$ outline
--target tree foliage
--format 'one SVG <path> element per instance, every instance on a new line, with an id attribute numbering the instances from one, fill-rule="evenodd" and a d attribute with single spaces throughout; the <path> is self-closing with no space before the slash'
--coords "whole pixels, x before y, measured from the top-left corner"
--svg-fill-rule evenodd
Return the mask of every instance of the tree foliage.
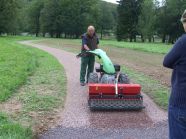
<path id="1" fill-rule="evenodd" d="M 14 32 L 15 29 L 16 31 L 16 22 L 17 12 L 19 7 L 18 3 L 19 5 L 18 1 L 12 0 L 0 0 L 0 34 L 5 33 Z"/>
<path id="2" fill-rule="evenodd" d="M 183 33 L 183 28 L 181 23 L 180 20 L 182 14 L 185 9 L 186 5 L 186 1 L 184 0 L 166 0 L 163 6 L 159 8 L 157 13 L 158 13 L 157 27 L 156 28 L 158 33 L 162 38 L 162 40 L 164 43 L 167 38 L 170 43 L 174 43 L 177 38 Z"/>
<path id="3" fill-rule="evenodd" d="M 137 31 L 138 18 L 140 14 L 141 8 L 141 6 L 142 0 L 120 0 L 119 3 L 117 10 L 118 12 L 118 16 L 117 33 L 117 39 L 120 40 L 128 38 L 130 38 L 130 42 L 131 41 L 136 39 Z"/>
<path id="4" fill-rule="evenodd" d="M 144 0 L 142 4 L 142 8 L 141 13 L 139 16 L 138 28 L 138 32 L 141 36 L 143 43 L 146 39 L 150 39 L 148 40 L 151 41 L 151 39 L 155 33 L 155 29 L 156 15 L 156 7 L 152 0 Z"/>
<path id="5" fill-rule="evenodd" d="M 85 32 L 88 25 L 93 25 L 96 27 L 96 31 L 101 34 L 101 37 L 111 32 L 115 32 L 118 41 L 125 40 L 136 41 L 136 36 L 141 36 L 141 41 L 149 40 L 153 39 L 155 35 L 161 37 L 163 42 L 167 42 L 174 43 L 178 38 L 184 31 L 182 25 L 180 21 L 181 16 L 186 7 L 186 0 L 163 0 L 163 4 L 159 4 L 159 0 L 118 0 L 118 4 L 113 4 L 100 0 L 32 0 L 0 0 L 0 35 L 4 33 L 13 34 L 17 34 L 23 32 L 27 32 L 31 34 L 35 34 L 36 36 L 49 34 L 52 37 L 60 37 L 77 38 L 81 36 L 81 34 Z"/>

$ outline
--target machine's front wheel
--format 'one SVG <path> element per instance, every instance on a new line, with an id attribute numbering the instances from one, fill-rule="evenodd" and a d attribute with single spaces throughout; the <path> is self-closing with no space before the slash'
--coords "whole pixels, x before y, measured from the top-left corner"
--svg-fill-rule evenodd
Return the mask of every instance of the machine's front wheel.
<path id="1" fill-rule="evenodd" d="M 96 73 L 90 73 L 88 79 L 88 83 L 98 83 L 98 74 Z"/>
<path id="2" fill-rule="evenodd" d="M 127 75 L 123 73 L 122 72 L 119 76 L 119 80 L 118 78 L 119 83 L 124 84 L 129 84 L 130 82 L 130 81 Z"/>

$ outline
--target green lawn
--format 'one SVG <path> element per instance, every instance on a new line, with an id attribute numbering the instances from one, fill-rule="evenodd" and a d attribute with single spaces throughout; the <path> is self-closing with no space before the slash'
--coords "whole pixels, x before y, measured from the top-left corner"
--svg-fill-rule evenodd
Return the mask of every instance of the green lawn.
<path id="1" fill-rule="evenodd" d="M 11 38 L 13 37 L 0 37 L 0 83 L 0 102 L 3 101 L 7 100 L 15 91 L 18 87 L 24 83 L 29 75 L 33 72 L 36 67 L 37 63 L 37 58 L 33 51 L 28 48 L 20 46 L 20 44 L 16 43 L 16 41 L 21 39 L 21 37 Z"/>
<path id="2" fill-rule="evenodd" d="M 10 119 L 8 119 L 6 115 L 2 113 L 0 113 L 0 139 L 29 139 L 33 138 L 32 132 L 30 128 L 23 128 L 20 124 L 12 122 Z"/>
<path id="3" fill-rule="evenodd" d="M 134 43 L 128 42 L 120 42 L 109 40 L 108 41 L 104 40 L 102 42 L 101 40 L 101 45 L 106 46 L 110 46 L 122 48 L 127 48 L 140 51 L 150 52 L 155 53 L 166 54 L 172 46 L 173 45 L 168 45 L 160 43 L 142 43 L 136 42 L 138 43 L 132 42 Z"/>
<path id="4" fill-rule="evenodd" d="M 169 44 L 169 45 L 161 43 L 148 43 L 132 42 L 133 43 L 129 42 L 119 42 L 115 40 L 100 40 L 100 44 L 99 44 L 102 48 L 102 46 L 106 47 L 110 46 L 108 47 L 125 48 L 141 51 L 154 53 L 165 54 L 169 51 L 172 46 L 172 45 Z M 80 46 L 81 44 L 81 40 L 77 39 L 63 39 L 63 43 L 66 44 L 78 45 L 77 44 Z M 52 40 L 56 40 L 57 43 L 58 41 L 58 39 L 50 39 Z M 55 44 L 58 45 L 60 44 Z"/>
<path id="5" fill-rule="evenodd" d="M 9 100 L 13 100 L 17 103 L 21 105 L 19 112 L 9 112 L 5 114 L 12 120 L 10 121 L 3 113 L 7 110 L 0 110 L 0 139 L 24 139 L 28 139 L 32 138 L 32 134 L 31 129 L 27 128 L 39 127 L 42 125 L 49 124 L 44 120 L 52 119 L 56 113 L 56 109 L 63 107 L 66 94 L 66 77 L 65 72 L 63 68 L 59 62 L 54 57 L 47 53 L 35 48 L 25 46 L 18 43 L 18 41 L 25 40 L 34 40 L 39 38 L 27 37 L 0 37 L 0 101 L 0 106 L 3 103 L 9 103 Z M 33 116 L 32 113 L 33 113 L 38 116 Z M 27 126 L 25 128 L 25 122 Z"/>

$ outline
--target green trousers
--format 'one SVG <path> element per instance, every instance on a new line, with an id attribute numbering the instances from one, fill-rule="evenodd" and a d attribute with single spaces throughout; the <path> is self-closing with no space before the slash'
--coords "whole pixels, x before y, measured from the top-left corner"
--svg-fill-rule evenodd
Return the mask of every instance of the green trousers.
<path id="1" fill-rule="evenodd" d="M 88 80 L 89 74 L 94 71 L 95 57 L 96 56 L 91 55 L 90 56 L 82 57 L 81 60 L 81 64 L 80 77 L 80 81 L 81 83 L 85 83 L 85 78 L 87 82 Z"/>

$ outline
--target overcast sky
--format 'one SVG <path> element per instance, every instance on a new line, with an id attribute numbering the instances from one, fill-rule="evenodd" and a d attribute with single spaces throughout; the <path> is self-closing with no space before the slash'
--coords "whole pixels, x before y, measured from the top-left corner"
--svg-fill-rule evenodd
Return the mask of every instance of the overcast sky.
<path id="1" fill-rule="evenodd" d="M 113 3 L 116 3 L 117 0 L 103 0 L 105 1 Z"/>
<path id="2" fill-rule="evenodd" d="M 113 3 L 117 3 L 118 2 L 115 2 L 119 0 L 103 0 L 105 1 Z M 161 1 L 163 0 L 158 0 Z"/>

